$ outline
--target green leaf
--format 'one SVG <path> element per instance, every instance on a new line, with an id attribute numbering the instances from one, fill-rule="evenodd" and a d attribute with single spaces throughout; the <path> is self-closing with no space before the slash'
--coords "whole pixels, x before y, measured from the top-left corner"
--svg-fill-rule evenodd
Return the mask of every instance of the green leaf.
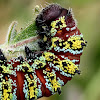
<path id="1" fill-rule="evenodd" d="M 17 34 L 17 32 L 15 28 L 17 24 L 17 21 L 13 21 L 9 27 L 8 32 L 7 41 L 5 41 L 9 44 L 11 44 L 11 43 Z"/>
<path id="2" fill-rule="evenodd" d="M 12 42 L 12 43 L 16 43 L 25 39 L 29 39 L 28 38 L 38 35 L 36 33 L 36 26 L 34 21 L 33 23 L 32 23 L 25 28 L 20 31 L 16 36 Z"/>
<path id="3" fill-rule="evenodd" d="M 3 51 L 4 54 L 11 57 L 12 56 L 20 54 L 18 53 L 22 54 L 25 53 L 25 46 L 28 46 L 31 50 L 35 51 L 39 51 L 40 49 L 39 45 L 38 44 L 39 39 L 40 41 L 40 37 L 36 34 L 37 28 L 35 22 L 36 17 L 40 10 L 38 9 L 40 9 L 38 5 L 36 5 L 34 9 L 33 17 L 33 21 L 30 21 L 32 22 L 25 27 L 26 28 L 21 28 L 21 30 L 17 32 L 16 28 L 17 22 L 15 21 L 13 21 L 9 27 L 7 38 L 6 42 L 5 43 L 0 45 L 0 47 Z"/>
<path id="4" fill-rule="evenodd" d="M 31 22 L 32 23 L 27 26 L 27 27 L 20 30 L 18 34 L 15 28 L 17 24 L 17 22 L 13 21 L 15 22 L 12 22 L 9 28 L 8 33 L 7 40 L 4 44 L 0 45 L 0 48 L 2 48 L 5 55 L 10 54 L 10 55 L 16 53 L 16 52 L 19 53 L 24 52 L 25 46 L 28 46 L 31 50 L 35 50 L 36 51 L 40 50 L 38 43 L 39 39 L 39 36 L 36 34 L 37 28 L 35 24 L 35 21 Z"/>

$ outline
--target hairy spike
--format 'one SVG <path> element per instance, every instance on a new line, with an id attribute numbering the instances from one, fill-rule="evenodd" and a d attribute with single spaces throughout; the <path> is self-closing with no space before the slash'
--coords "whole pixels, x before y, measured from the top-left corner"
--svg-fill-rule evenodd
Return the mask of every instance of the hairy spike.
<path id="1" fill-rule="evenodd" d="M 33 52 L 26 46 L 25 47 L 25 51 L 26 55 L 28 55 Z"/>
<path id="2" fill-rule="evenodd" d="M 6 61 L 7 63 L 7 59 L 2 52 L 0 48 L 0 62 L 1 66 L 3 63 L 4 65 Z"/>
<path id="3" fill-rule="evenodd" d="M 60 96 L 61 93 L 61 89 L 59 88 L 57 88 L 57 91 Z"/>
<path id="4" fill-rule="evenodd" d="M 18 58 L 20 61 L 20 63 L 24 62 L 24 60 L 22 56 L 19 56 Z"/>
<path id="5" fill-rule="evenodd" d="M 81 71 L 79 70 L 77 70 L 74 72 L 80 75 L 81 73 Z"/>
<path id="6" fill-rule="evenodd" d="M 30 58 L 32 60 L 36 59 L 36 54 L 26 46 L 25 47 L 26 58 L 29 60 Z"/>

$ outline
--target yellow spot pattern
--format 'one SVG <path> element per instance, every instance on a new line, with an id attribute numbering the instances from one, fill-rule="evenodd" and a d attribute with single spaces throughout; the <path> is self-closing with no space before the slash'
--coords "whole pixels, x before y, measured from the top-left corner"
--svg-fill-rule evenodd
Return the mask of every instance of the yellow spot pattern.
<path id="1" fill-rule="evenodd" d="M 54 55 L 53 53 L 49 52 L 45 52 L 44 55 L 45 53 L 45 57 L 47 61 L 52 61 L 54 64 L 58 64 L 59 65 L 55 65 L 64 71 L 65 72 L 71 74 L 75 74 L 75 71 L 80 69 L 78 69 L 78 68 L 72 61 L 68 60 L 61 60 Z M 53 59 L 50 59 L 50 56 L 54 57 L 53 58 Z M 56 57 L 57 59 L 56 61 L 55 59 Z M 66 65 L 63 64 L 64 62 L 65 64 Z"/>
<path id="2" fill-rule="evenodd" d="M 66 73 L 68 73 L 72 75 L 75 74 L 76 69 L 77 70 L 79 70 L 77 66 L 69 60 L 60 60 L 58 61 L 54 61 L 54 65 L 55 63 L 59 64 L 56 66 L 58 67 L 64 71 Z M 64 67 L 63 63 L 67 63 L 66 64 Z"/>
<path id="3" fill-rule="evenodd" d="M 51 35 L 55 36 L 53 35 L 55 35 L 57 31 L 56 28 L 60 28 L 61 29 L 67 27 L 65 20 L 65 16 L 60 17 L 58 20 L 55 21 L 52 21 L 51 25 L 52 29 L 51 27 L 51 33 L 50 31 Z M 60 23 L 62 24 L 58 25 L 56 24 L 60 22 Z"/>
<path id="4" fill-rule="evenodd" d="M 83 37 L 79 36 L 74 36 L 70 37 L 67 41 L 62 40 L 58 37 L 53 37 L 51 41 L 52 41 L 52 45 L 51 48 L 54 48 L 58 46 L 58 45 L 61 46 L 62 46 L 62 41 L 64 46 L 63 48 L 66 49 L 74 49 L 75 50 L 83 48 L 82 47 L 81 43 L 82 45 L 82 43 L 86 44 L 87 43 L 83 40 L 80 39 Z M 56 43 L 58 40 L 59 44 L 57 45 Z M 70 43 L 71 41 L 71 45 Z"/>
<path id="5" fill-rule="evenodd" d="M 60 44 L 62 41 L 64 40 L 62 40 L 58 37 L 53 37 L 51 41 L 52 41 L 52 47 L 56 47 L 57 46 L 55 42 L 58 41 Z"/>
<path id="6" fill-rule="evenodd" d="M 22 67 L 22 71 L 25 72 L 25 68 L 29 69 L 26 71 L 28 72 L 33 72 L 33 70 L 27 62 L 23 62 L 20 66 Z"/>
<path id="7" fill-rule="evenodd" d="M 8 81 L 5 82 L 3 79 L 2 86 L 3 93 L 1 98 L 3 99 L 1 100 L 11 100 L 12 92 L 11 94 L 12 90 L 12 87 L 10 82 Z M 5 87 L 6 87 L 6 88 L 5 89 Z"/>
<path id="8" fill-rule="evenodd" d="M 45 71 L 44 73 L 46 73 L 46 74 L 49 79 L 49 80 L 51 83 L 52 90 L 55 90 L 52 92 L 57 92 L 57 88 L 60 88 L 61 90 L 61 87 L 57 80 L 56 81 L 56 76 L 53 72 L 49 72 Z"/>
<path id="9" fill-rule="evenodd" d="M 73 36 L 71 37 L 67 40 L 72 42 L 72 46 L 71 49 L 81 49 L 82 47 L 81 43 L 82 43 L 86 44 L 84 40 L 81 40 L 82 37 L 80 36 Z"/>
<path id="10" fill-rule="evenodd" d="M 53 61 L 56 57 L 53 53 L 49 52 L 44 52 L 44 56 L 47 61 Z"/>
<path id="11" fill-rule="evenodd" d="M 60 25 L 60 29 L 65 28 L 63 27 L 67 27 L 65 20 L 65 16 L 60 17 L 58 20 L 55 21 L 52 21 L 51 25 L 53 29 L 54 28 L 59 28 L 59 26 L 57 26 L 57 23 L 61 22 L 63 24 Z"/>
<path id="12" fill-rule="evenodd" d="M 35 78 L 34 79 L 34 75 L 32 80 L 27 74 L 26 74 L 25 76 L 28 82 L 28 90 L 29 88 L 28 94 L 29 98 L 28 96 L 29 99 L 35 98 L 33 99 L 37 99 L 37 92 L 38 94 L 37 87 L 37 82 Z"/>
<path id="13" fill-rule="evenodd" d="M 7 65 L 7 67 L 4 65 L 0 66 L 0 68 L 4 69 L 3 70 L 2 73 L 6 73 L 11 74 L 12 72 L 12 71 Z"/>
<path id="14" fill-rule="evenodd" d="M 36 59 L 34 62 L 34 65 L 35 63 L 37 67 L 40 68 L 44 68 L 46 64 L 45 62 L 41 61 Z"/>

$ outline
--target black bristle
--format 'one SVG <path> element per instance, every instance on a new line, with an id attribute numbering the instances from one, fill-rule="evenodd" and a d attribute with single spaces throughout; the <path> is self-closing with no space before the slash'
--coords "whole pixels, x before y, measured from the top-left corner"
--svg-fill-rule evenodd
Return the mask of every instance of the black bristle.
<path id="1" fill-rule="evenodd" d="M 24 66 L 21 67 L 26 71 L 24 72 L 28 72 L 29 68 L 26 66 L 22 67 Z"/>
<path id="2" fill-rule="evenodd" d="M 25 47 L 25 51 L 26 55 L 28 55 L 33 52 L 26 46 Z"/>
<path id="3" fill-rule="evenodd" d="M 38 57 L 42 56 L 42 53 L 38 53 L 40 54 L 37 54 L 37 58 Z"/>
<path id="4" fill-rule="evenodd" d="M 25 61 L 24 60 L 22 56 L 19 56 L 18 59 L 19 59 L 21 63 Z"/>
<path id="5" fill-rule="evenodd" d="M 57 88 L 57 91 L 60 96 L 61 93 L 61 89 L 59 88 Z"/>
<path id="6" fill-rule="evenodd" d="M 32 99 L 28 99 L 31 100 L 36 100 L 35 97 L 30 98 Z"/>
<path id="7" fill-rule="evenodd" d="M 84 42 L 87 43 L 87 41 Z"/>
<path id="8" fill-rule="evenodd" d="M 0 48 L 0 65 L 4 64 L 5 65 L 6 65 L 7 59 L 2 52 Z"/>
<path id="9" fill-rule="evenodd" d="M 74 72 L 80 75 L 81 71 L 79 70 L 77 70 Z"/>
<path id="10" fill-rule="evenodd" d="M 33 60 L 36 59 L 36 55 L 34 51 L 33 53 L 32 49 L 31 51 L 26 45 L 25 48 L 26 57 L 29 61 L 29 59 Z"/>
<path id="11" fill-rule="evenodd" d="M 40 41 L 38 43 L 40 48 L 42 49 L 40 50 L 46 50 L 47 43 L 42 41 Z"/>
<path id="12" fill-rule="evenodd" d="M 63 66 L 67 66 L 67 63 L 66 62 L 62 62 Z"/>
<path id="13" fill-rule="evenodd" d="M 0 67 L 0 74 L 1 72 L 2 74 L 3 68 Z"/>
<path id="14" fill-rule="evenodd" d="M 81 43 L 82 46 L 86 46 L 86 44 L 85 43 Z"/>
<path id="15" fill-rule="evenodd" d="M 52 81 L 54 78 L 54 76 L 52 76 L 51 79 Z"/>

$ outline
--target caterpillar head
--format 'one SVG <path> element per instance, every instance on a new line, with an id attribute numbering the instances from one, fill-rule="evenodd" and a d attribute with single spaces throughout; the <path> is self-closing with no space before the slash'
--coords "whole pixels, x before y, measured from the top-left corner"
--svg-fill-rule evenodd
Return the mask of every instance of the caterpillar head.
<path id="1" fill-rule="evenodd" d="M 73 43 L 73 49 L 76 48 L 75 45 L 76 47 L 75 42 L 77 45 L 78 39 L 79 39 L 80 42 L 78 44 L 80 43 L 81 49 L 82 47 L 83 49 L 83 44 L 86 45 L 86 43 L 83 39 L 83 41 L 81 41 L 82 35 L 77 27 L 76 22 L 73 16 L 71 9 L 67 9 L 63 8 L 59 5 L 55 4 L 52 4 L 48 6 L 44 9 L 42 11 L 37 17 L 36 20 L 36 24 L 38 28 L 38 32 L 37 32 L 40 36 L 41 37 L 41 41 L 39 43 L 40 46 L 43 50 L 46 49 L 51 46 L 52 42 L 51 40 L 53 39 L 51 38 L 58 37 L 63 40 L 66 41 L 69 39 L 69 41 L 72 36 L 75 38 L 72 38 L 76 40 L 75 41 L 71 39 L 70 43 L 72 43 Z M 78 38 L 77 40 L 76 36 L 80 37 Z M 79 49 L 78 47 L 77 49 Z M 70 45 L 72 46 L 71 44 Z"/>
<path id="2" fill-rule="evenodd" d="M 52 4 L 43 9 L 41 13 L 37 16 L 36 20 L 36 24 L 38 28 L 40 28 L 41 31 L 46 30 L 46 28 L 49 28 L 47 30 L 50 31 L 51 29 L 54 30 L 52 28 L 59 30 L 63 29 L 64 28 L 69 27 L 70 28 L 75 26 L 76 25 L 75 22 L 74 17 L 73 19 L 71 11 L 72 10 L 63 8 L 59 5 L 55 4 Z"/>

